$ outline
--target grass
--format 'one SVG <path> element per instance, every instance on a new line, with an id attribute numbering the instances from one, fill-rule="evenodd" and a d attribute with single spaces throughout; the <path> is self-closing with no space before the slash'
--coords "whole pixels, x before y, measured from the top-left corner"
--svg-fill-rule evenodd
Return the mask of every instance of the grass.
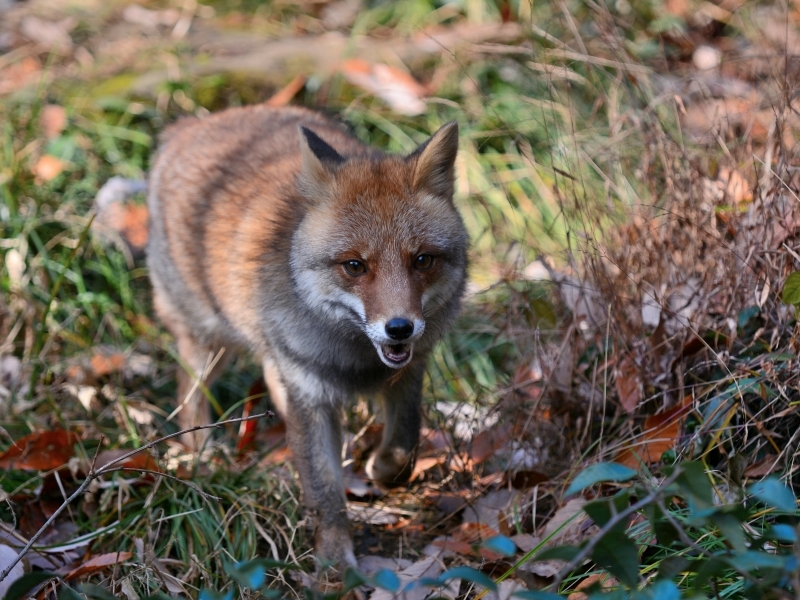
<path id="1" fill-rule="evenodd" d="M 516 523 L 521 532 L 543 524 L 561 502 L 562 482 L 592 458 L 614 459 L 619 448 L 642 433 L 646 417 L 690 394 L 696 403 L 677 447 L 677 459 L 703 459 L 725 501 L 742 492 L 743 475 L 730 457 L 742 453 L 750 464 L 772 454 L 792 470 L 793 425 L 778 426 L 795 405 L 791 321 L 774 297 L 757 312 L 732 283 L 723 315 L 702 327 L 700 348 L 688 348 L 691 336 L 668 335 L 661 344 L 635 317 L 646 286 L 666 282 L 676 245 L 685 248 L 684 260 L 722 264 L 728 275 L 738 270 L 729 240 L 697 208 L 701 179 L 723 163 L 747 171 L 751 159 L 734 131 L 726 149 L 696 144 L 682 128 L 677 105 L 652 73 L 684 75 L 680 40 L 687 23 L 670 15 L 659 2 L 618 2 L 608 9 L 591 2 L 544 3 L 471 1 L 447 4 L 408 0 L 370 4 L 343 33 L 395 39 L 435 26 L 481 27 L 506 20 L 523 31 L 510 52 L 488 43 L 411 64 L 415 77 L 434 84 L 434 97 L 420 116 L 401 116 L 339 75 L 310 82 L 294 101 L 341 115 L 362 141 L 396 152 L 408 152 L 446 121 L 458 120 L 461 133 L 456 200 L 471 234 L 471 285 L 463 317 L 431 359 L 425 391 L 430 423 L 440 423 L 437 401 L 488 407 L 509 422 L 527 424 L 519 439 L 551 448 L 536 510 Z M 165 420 L 175 392 L 172 342 L 153 319 L 146 265 L 118 239 L 89 232 L 97 189 L 112 176 L 144 178 L 163 126 L 181 116 L 266 100 L 277 88 L 269 77 L 233 72 L 194 75 L 190 65 L 209 58 L 186 39 L 172 41 L 167 30 L 147 36 L 126 30 L 140 50 L 121 58 L 95 50 L 94 64 L 79 70 L 69 57 L 42 54 L 40 80 L 0 100 L 0 355 L 20 358 L 21 369 L 0 378 L 0 444 L 38 430 L 60 427 L 81 432 L 80 454 L 88 459 L 103 438 L 105 448 L 135 448 L 175 428 Z M 169 587 L 164 571 L 182 575 L 186 593 L 226 586 L 226 564 L 260 556 L 311 564 L 310 545 L 290 466 L 268 464 L 266 449 L 241 461 L 234 451 L 236 431 L 222 432 L 216 452 L 203 467 L 180 464 L 175 447 L 160 447 L 158 463 L 224 500 L 216 505 L 182 483 L 164 478 L 136 482 L 120 471 L 72 510 L 70 521 L 80 533 L 110 528 L 93 542 L 90 553 L 131 551 L 135 562 L 115 575 L 115 584 L 142 597 Z M 248 3 L 212 3 L 217 16 L 202 18 L 234 32 L 253 31 L 277 37 L 321 32 L 322 7 Z M 575 305 L 565 307 L 553 287 L 521 276 L 524 267 L 545 256 L 571 281 L 597 290 L 604 326 L 584 333 Z M 0 505 L 0 521 L 36 524 L 29 506 L 61 500 L 53 475 L 12 470 L 0 473 L 0 487 L 17 505 Z M 242 358 L 211 390 L 224 411 L 237 412 L 259 374 L 256 366 Z M 644 396 L 636 414 L 621 411 L 614 364 L 627 354 L 639 361 Z M 59 9 L 78 18 L 75 39 L 96 50 L 122 6 L 113 3 L 96 15 L 68 7 Z M 100 347 L 150 359 L 151 368 L 93 376 L 85 364 Z M 726 538 L 714 524 L 694 529 L 680 503 L 669 508 L 698 544 L 710 552 L 724 550 Z M 47 103 L 66 108 L 66 128 L 50 140 L 43 135 L 39 116 Z M 746 6 L 726 26 L 725 37 L 752 41 L 760 34 L 749 26 L 755 7 Z M 641 573 L 645 578 L 664 566 L 675 548 L 650 546 L 643 549 Z M 170 65 L 170 78 L 145 93 L 136 78 L 158 65 Z M 47 182 L 34 173 L 38 159 L 46 154 L 63 160 L 63 171 Z M 723 597 L 741 597 L 743 581 L 728 572 L 713 584 Z M 355 434 L 370 422 L 366 410 L 348 412 L 348 429 Z M 94 390 L 97 400 L 86 409 L 74 398 L 81 385 Z M 270 584 L 290 595 L 301 587 L 287 576 Z M 435 483 L 442 490 L 459 491 L 467 475 Z M 765 271 L 777 287 L 791 262 Z M 542 382 L 526 380 L 534 361 L 549 375 Z M 640 523 L 628 531 L 644 545 L 649 531 Z M 662 363 L 669 358 L 686 370 L 665 374 Z M 694 574 L 675 576 L 682 590 L 692 587 Z M 78 365 L 90 374 L 76 383 L 70 369 Z M 756 518 L 748 526 L 760 532 L 772 521 Z M 416 559 L 420 548 L 404 546 L 404 554 Z M 565 590 L 589 572 L 565 579 Z M 791 444 L 782 450 L 773 429 Z M 767 344 L 762 330 L 779 331 Z M 109 585 L 104 574 L 88 580 Z"/>

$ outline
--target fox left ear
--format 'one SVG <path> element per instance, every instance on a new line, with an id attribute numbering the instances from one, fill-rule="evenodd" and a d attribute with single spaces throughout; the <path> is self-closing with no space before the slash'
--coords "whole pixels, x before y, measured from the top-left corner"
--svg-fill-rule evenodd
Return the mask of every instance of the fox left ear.
<path id="1" fill-rule="evenodd" d="M 412 153 L 408 158 L 415 161 L 412 184 L 414 190 L 425 189 L 437 195 L 448 198 L 452 196 L 454 181 L 454 164 L 458 148 L 458 125 L 456 121 L 451 121 L 443 126 L 433 134 L 433 136 Z"/>
<path id="2" fill-rule="evenodd" d="M 310 197 L 317 198 L 325 196 L 327 190 L 334 180 L 334 173 L 337 166 L 346 160 L 334 150 L 334 149 L 310 129 L 300 126 L 299 129 L 302 160 L 302 169 L 300 182 L 305 191 Z"/>

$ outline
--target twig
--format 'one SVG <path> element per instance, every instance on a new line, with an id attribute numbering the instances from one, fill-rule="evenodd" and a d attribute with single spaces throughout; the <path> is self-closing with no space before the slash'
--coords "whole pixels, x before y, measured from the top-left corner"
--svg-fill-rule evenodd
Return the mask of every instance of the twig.
<path id="1" fill-rule="evenodd" d="M 79 497 L 93 480 L 111 471 L 121 470 L 120 468 L 112 469 L 111 467 L 127 459 L 160 443 L 187 433 L 205 429 L 217 428 L 226 425 L 261 418 L 274 415 L 270 410 L 262 413 L 248 417 L 231 419 L 207 425 L 200 425 L 165 436 L 152 441 L 137 449 L 127 453 L 109 462 L 95 471 L 95 466 L 97 458 L 97 452 L 93 459 L 92 464 L 85 480 L 73 494 L 65 500 L 37 532 L 33 535 L 25 546 L 16 557 L 0 574 L 0 583 L 4 580 L 14 567 L 31 548 L 44 532 L 66 508 L 73 500 Z M 179 480 L 188 485 L 195 487 L 188 482 Z M 145 469 L 133 469 L 143 471 Z M 161 473 L 157 474 L 166 475 Z"/>

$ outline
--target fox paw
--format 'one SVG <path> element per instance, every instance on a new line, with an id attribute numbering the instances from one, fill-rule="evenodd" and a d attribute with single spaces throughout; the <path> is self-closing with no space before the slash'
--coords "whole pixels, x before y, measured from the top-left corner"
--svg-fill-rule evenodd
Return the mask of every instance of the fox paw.
<path id="1" fill-rule="evenodd" d="M 384 488 L 394 488 L 407 484 L 413 472 L 415 461 L 415 454 L 401 448 L 380 449 L 370 457 L 366 466 L 366 472 L 373 481 Z"/>
<path id="2" fill-rule="evenodd" d="M 320 526 L 317 533 L 315 549 L 318 560 L 324 566 L 330 566 L 342 575 L 347 567 L 357 567 L 357 562 L 354 553 L 349 528 L 338 526 L 328 527 Z"/>

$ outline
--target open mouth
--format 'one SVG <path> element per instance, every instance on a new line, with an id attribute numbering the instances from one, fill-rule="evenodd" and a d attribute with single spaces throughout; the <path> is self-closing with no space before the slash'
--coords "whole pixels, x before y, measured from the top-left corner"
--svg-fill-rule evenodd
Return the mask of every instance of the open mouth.
<path id="1" fill-rule="evenodd" d="M 382 344 L 378 347 L 380 356 L 385 364 L 391 367 L 398 368 L 404 366 L 410 360 L 412 353 L 412 346 L 409 344 L 400 343 L 402 344 Z"/>

